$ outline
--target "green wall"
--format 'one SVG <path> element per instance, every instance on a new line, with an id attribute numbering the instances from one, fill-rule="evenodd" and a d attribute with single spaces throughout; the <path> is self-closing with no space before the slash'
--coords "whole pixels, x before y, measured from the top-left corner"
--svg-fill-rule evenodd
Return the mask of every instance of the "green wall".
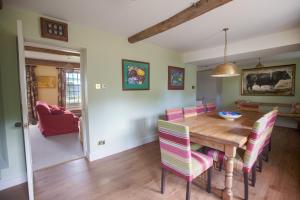
<path id="1" fill-rule="evenodd" d="M 27 11 L 8 8 L 0 11 L 1 45 L 1 57 L 0 64 L 3 69 L 1 86 L 4 92 L 5 121 L 7 138 L 9 149 L 9 168 L 2 171 L 2 178 L 7 180 L 25 174 L 23 146 L 21 131 L 13 127 L 14 122 L 20 120 L 20 115 L 18 90 L 16 42 L 16 20 L 20 18 L 23 22 L 24 35 L 26 40 L 72 48 L 85 48 L 87 53 L 87 73 L 86 71 L 88 98 L 88 124 L 90 139 L 90 152 L 92 158 L 98 158 L 142 144 L 155 138 L 156 124 L 158 116 L 162 114 L 166 108 L 178 106 L 192 105 L 195 101 L 195 90 L 191 87 L 196 84 L 196 68 L 184 65 L 180 55 L 173 51 L 142 42 L 135 44 L 129 44 L 125 38 L 92 28 L 69 23 L 69 43 L 40 38 L 39 14 Z M 150 62 L 150 70 L 151 78 L 149 91 L 122 91 L 121 62 L 123 58 Z M 186 83 L 184 91 L 167 91 L 167 65 L 186 67 Z M 95 90 L 95 83 L 103 83 L 107 85 L 107 89 Z M 107 143 L 103 146 L 97 146 L 97 141 L 104 138 Z"/>
<path id="2" fill-rule="evenodd" d="M 225 107 L 232 106 L 234 102 L 235 101 L 239 99 L 247 100 L 249 101 L 266 102 L 285 103 L 300 102 L 300 59 L 295 59 L 297 60 L 288 60 L 276 62 L 268 63 L 264 63 L 265 66 L 273 66 L 289 64 L 296 64 L 296 75 L 295 92 L 295 96 L 241 96 L 240 93 L 241 82 L 241 77 L 239 76 L 240 77 L 223 78 L 222 83 L 222 106 Z"/>

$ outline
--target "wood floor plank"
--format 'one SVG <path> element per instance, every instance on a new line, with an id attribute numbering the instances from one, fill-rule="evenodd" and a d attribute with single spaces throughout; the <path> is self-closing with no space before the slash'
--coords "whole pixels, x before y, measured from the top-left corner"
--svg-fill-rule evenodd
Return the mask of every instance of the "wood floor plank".
<path id="1" fill-rule="evenodd" d="M 36 200 L 83 200 L 97 200 L 101 199 L 108 200 L 114 200 L 118 199 L 127 200 L 159 200 L 164 199 L 177 200 L 181 200 L 185 198 L 185 189 L 186 185 L 185 181 L 169 173 L 166 175 L 166 190 L 164 195 L 160 194 L 160 155 L 158 141 L 133 149 L 90 163 L 84 159 L 77 160 L 40 171 L 34 173 L 35 187 L 35 194 Z M 270 153 L 270 159 L 268 163 L 264 162 L 262 173 L 257 173 L 257 182 L 255 188 L 249 186 L 249 195 L 250 199 L 261 200 L 300 200 L 300 194 L 300 133 L 296 130 L 278 127 L 275 127 L 272 140 L 272 150 Z M 220 199 L 216 189 L 224 188 L 224 173 L 213 169 L 212 185 L 215 189 L 213 194 L 208 194 L 203 187 L 199 187 L 201 180 L 197 180 L 197 185 L 193 184 L 191 199 L 196 200 L 204 199 L 209 200 L 215 200 Z M 243 178 L 237 174 L 234 176 L 233 191 L 236 199 L 243 199 Z M 3 193 L 0 191 L 0 199 L 3 200 Z"/>

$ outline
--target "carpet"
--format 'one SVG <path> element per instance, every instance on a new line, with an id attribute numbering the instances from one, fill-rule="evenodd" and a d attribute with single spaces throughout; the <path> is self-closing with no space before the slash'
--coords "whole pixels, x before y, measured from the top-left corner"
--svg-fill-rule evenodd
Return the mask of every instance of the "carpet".
<path id="1" fill-rule="evenodd" d="M 37 126 L 30 125 L 29 129 L 30 131 L 30 139 L 32 155 L 33 169 L 34 171 L 55 165 L 76 159 L 84 157 L 82 146 L 79 139 L 78 133 L 72 133 L 54 136 L 44 137 L 41 133 Z"/>

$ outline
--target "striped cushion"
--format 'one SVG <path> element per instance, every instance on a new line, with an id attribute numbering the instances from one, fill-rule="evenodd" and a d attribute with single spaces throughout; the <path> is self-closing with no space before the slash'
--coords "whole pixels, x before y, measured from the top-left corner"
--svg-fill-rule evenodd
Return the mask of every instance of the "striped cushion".
<path id="1" fill-rule="evenodd" d="M 183 119 L 183 112 L 182 108 L 175 108 L 173 109 L 167 109 L 166 112 L 166 117 L 168 121 L 178 120 Z"/>
<path id="2" fill-rule="evenodd" d="M 202 105 L 197 105 L 196 108 L 196 113 L 199 114 L 197 115 L 202 114 L 206 112 L 206 109 L 205 105 L 201 104 Z"/>
<path id="3" fill-rule="evenodd" d="M 239 104 L 239 109 L 241 110 L 250 111 L 254 111 L 259 112 L 259 104 L 251 103 L 246 103 L 244 102 Z"/>
<path id="4" fill-rule="evenodd" d="M 216 110 L 216 105 L 213 103 L 207 103 L 206 106 L 206 112 L 212 112 Z"/>
<path id="5" fill-rule="evenodd" d="M 250 172 L 253 165 L 257 159 L 258 155 L 261 153 L 263 148 L 267 142 L 270 138 L 273 127 L 274 126 L 277 114 L 277 110 L 273 110 L 265 115 L 257 121 L 256 121 L 254 125 L 251 133 L 248 138 L 247 147 L 244 156 L 243 161 L 244 159 L 244 172 Z"/>
<path id="6" fill-rule="evenodd" d="M 185 118 L 190 117 L 197 116 L 197 114 L 196 107 L 185 107 L 184 109 L 183 107 L 184 116 Z"/>
<path id="7" fill-rule="evenodd" d="M 207 165 L 208 166 L 212 163 L 212 159 L 207 156 L 200 156 L 203 154 L 192 153 L 190 144 L 189 129 L 188 127 L 170 122 L 159 120 L 158 122 L 159 138 L 161 153 L 161 165 L 166 169 L 181 177 L 182 177 L 189 181 L 193 180 L 200 173 L 207 169 Z"/>

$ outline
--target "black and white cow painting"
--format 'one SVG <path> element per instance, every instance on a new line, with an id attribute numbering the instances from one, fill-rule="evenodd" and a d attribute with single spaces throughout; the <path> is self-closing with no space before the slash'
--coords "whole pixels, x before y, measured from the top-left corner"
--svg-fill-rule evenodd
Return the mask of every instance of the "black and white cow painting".
<path id="1" fill-rule="evenodd" d="M 245 95 L 293 95 L 294 93 L 295 65 L 289 65 L 287 66 L 283 66 L 269 67 L 249 69 L 244 69 L 242 75 L 242 94 Z"/>

